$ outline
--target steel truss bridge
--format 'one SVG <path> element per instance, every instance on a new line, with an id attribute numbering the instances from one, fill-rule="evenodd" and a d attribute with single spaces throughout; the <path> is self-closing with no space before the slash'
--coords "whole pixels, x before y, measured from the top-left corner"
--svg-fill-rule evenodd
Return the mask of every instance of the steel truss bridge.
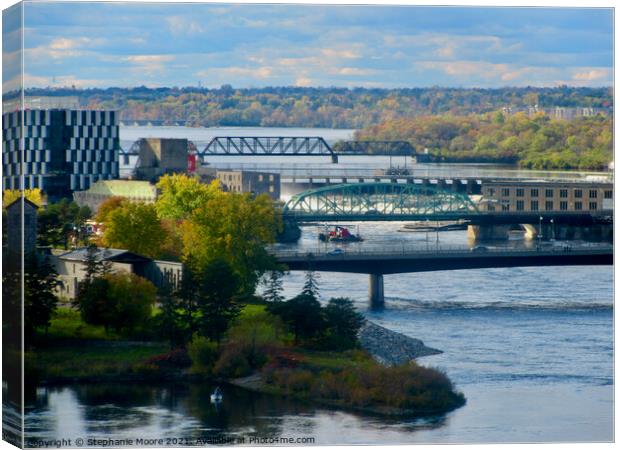
<path id="1" fill-rule="evenodd" d="M 203 150 L 198 152 L 199 157 L 203 159 L 208 155 L 251 155 L 272 156 L 293 155 L 316 156 L 330 156 L 334 163 L 338 163 L 338 156 L 326 141 L 321 137 L 214 137 L 206 146 Z"/>
<path id="2" fill-rule="evenodd" d="M 416 154 L 415 148 L 408 141 L 384 141 L 345 141 L 337 143 L 334 147 L 338 154 L 345 155 L 375 155 L 398 156 L 415 156 Z"/>
<path id="3" fill-rule="evenodd" d="M 284 216 L 300 221 L 319 221 L 345 219 L 350 220 L 421 220 L 429 217 L 447 219 L 481 214 L 477 206 L 466 194 L 443 189 L 437 186 L 408 183 L 377 182 L 371 183 L 343 184 L 308 190 L 294 196 L 287 202 L 283 209 Z"/>
<path id="4" fill-rule="evenodd" d="M 470 224 L 486 225 L 517 224 L 548 224 L 584 226 L 599 223 L 611 222 L 610 211 L 600 211 L 595 214 L 588 211 L 579 212 L 555 211 L 501 211 L 495 212 L 481 211 L 466 193 L 452 190 L 446 185 L 421 183 L 367 182 L 363 183 L 330 185 L 302 192 L 291 197 L 283 208 L 283 217 L 287 220 L 297 222 L 358 221 L 386 221 L 463 220 Z"/>

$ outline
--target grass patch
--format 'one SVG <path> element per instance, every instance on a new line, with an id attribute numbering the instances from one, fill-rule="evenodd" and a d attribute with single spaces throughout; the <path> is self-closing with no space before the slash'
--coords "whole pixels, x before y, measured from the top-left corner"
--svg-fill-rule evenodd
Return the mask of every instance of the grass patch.
<path id="1" fill-rule="evenodd" d="M 145 361 L 151 357 L 165 353 L 168 349 L 166 344 L 154 344 L 146 345 L 138 343 L 94 341 L 87 341 L 83 342 L 52 347 L 47 347 L 25 353 L 25 361 L 28 373 L 44 380 L 55 380 L 70 379 L 75 380 L 131 374 Z"/>
<path id="2" fill-rule="evenodd" d="M 107 334 L 103 326 L 88 324 L 82 321 L 79 311 L 66 307 L 60 307 L 56 309 L 51 320 L 51 324 L 48 330 L 47 338 L 56 339 L 117 340 L 121 338 L 118 334 L 111 330 Z"/>

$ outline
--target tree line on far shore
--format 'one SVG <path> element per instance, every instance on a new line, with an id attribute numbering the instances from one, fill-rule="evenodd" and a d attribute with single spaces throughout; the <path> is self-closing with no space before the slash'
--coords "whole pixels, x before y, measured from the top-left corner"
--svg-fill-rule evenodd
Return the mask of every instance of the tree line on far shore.
<path id="1" fill-rule="evenodd" d="M 354 138 L 361 140 L 406 140 L 421 154 L 426 150 L 440 161 L 462 162 L 516 163 L 521 167 L 531 169 L 592 169 L 597 170 L 606 169 L 609 162 L 613 160 L 612 118 L 599 116 L 577 118 L 569 121 L 553 119 L 542 113 L 531 117 L 523 113 L 508 115 L 498 111 L 480 115 L 458 116 L 445 115 L 395 119 L 357 131 Z"/>

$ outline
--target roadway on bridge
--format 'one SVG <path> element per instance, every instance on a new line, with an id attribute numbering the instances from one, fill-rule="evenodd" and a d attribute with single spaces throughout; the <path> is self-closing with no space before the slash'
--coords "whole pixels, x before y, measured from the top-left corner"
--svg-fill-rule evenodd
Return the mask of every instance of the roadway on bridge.
<path id="1" fill-rule="evenodd" d="M 378 251 L 356 250 L 346 250 L 338 254 L 311 251 L 299 252 L 292 250 L 271 250 L 272 254 L 282 263 L 286 264 L 289 270 L 308 270 L 373 274 L 389 274 L 432 271 L 508 267 L 590 265 L 613 265 L 613 245 L 605 244 L 589 244 L 573 245 L 568 242 L 557 245 L 543 245 L 528 249 L 521 248 L 511 249 L 503 247 L 495 248 L 481 246 L 471 249 L 463 246 L 453 247 L 434 246 L 428 249 L 407 247 L 387 249 Z"/>

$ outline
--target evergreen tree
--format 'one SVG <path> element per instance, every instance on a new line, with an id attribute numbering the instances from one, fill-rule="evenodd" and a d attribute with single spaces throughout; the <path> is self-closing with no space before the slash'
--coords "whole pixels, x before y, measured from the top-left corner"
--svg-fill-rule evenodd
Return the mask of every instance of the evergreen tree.
<path id="1" fill-rule="evenodd" d="M 318 300 L 319 297 L 318 276 L 311 268 L 305 272 L 305 281 L 302 290 L 301 295 L 308 296 Z"/>
<path id="2" fill-rule="evenodd" d="M 273 302 L 278 302 L 282 301 L 284 297 L 281 294 L 283 290 L 283 272 L 278 270 L 274 270 L 269 272 L 266 284 L 266 288 L 263 294 L 264 301 Z"/>
<path id="3" fill-rule="evenodd" d="M 24 319 L 25 335 L 27 339 L 33 337 L 36 329 L 42 327 L 44 328 L 46 333 L 50 324 L 50 320 L 57 304 L 56 289 L 60 283 L 56 271 L 49 262 L 46 257 L 40 259 L 35 255 L 31 255 L 26 261 L 24 275 Z"/>
<path id="4" fill-rule="evenodd" d="M 357 335 L 365 320 L 361 313 L 356 311 L 352 301 L 347 298 L 331 298 L 324 310 L 327 323 L 327 327 L 334 347 L 344 349 L 354 347 L 357 342 Z"/>

